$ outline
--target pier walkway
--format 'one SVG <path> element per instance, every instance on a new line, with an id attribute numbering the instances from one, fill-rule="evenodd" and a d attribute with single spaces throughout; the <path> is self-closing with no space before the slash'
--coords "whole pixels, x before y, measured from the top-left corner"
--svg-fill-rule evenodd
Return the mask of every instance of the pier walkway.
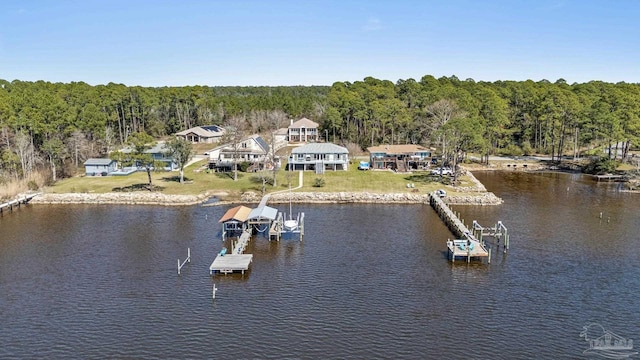
<path id="1" fill-rule="evenodd" d="M 468 263 L 473 258 L 480 258 L 487 257 L 490 263 L 490 251 L 485 247 L 484 243 L 477 239 L 470 230 L 466 227 L 464 223 L 444 202 L 440 196 L 434 192 L 429 194 L 429 199 L 431 205 L 439 216 L 458 239 L 451 240 L 447 240 L 448 256 L 451 261 L 455 262 L 456 258 L 466 258 Z"/>
<path id="2" fill-rule="evenodd" d="M 41 195 L 41 193 L 34 193 L 32 194 L 31 194 L 20 196 L 13 200 L 0 204 L 0 214 L 2 214 L 5 209 L 7 209 L 11 211 L 13 211 L 14 207 L 19 207 L 23 204 L 27 204 L 30 200 L 39 195 Z"/>

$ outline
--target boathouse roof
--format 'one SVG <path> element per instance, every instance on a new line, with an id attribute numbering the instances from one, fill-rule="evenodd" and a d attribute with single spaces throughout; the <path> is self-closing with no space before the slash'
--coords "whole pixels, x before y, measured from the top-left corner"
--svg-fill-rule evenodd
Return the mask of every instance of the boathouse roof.
<path id="1" fill-rule="evenodd" d="M 278 210 L 274 208 L 264 205 L 266 206 L 260 206 L 252 210 L 251 211 L 247 219 L 248 220 L 266 220 L 264 219 L 274 220 L 276 219 Z"/>
<path id="2" fill-rule="evenodd" d="M 228 210 L 222 217 L 218 222 L 221 223 L 231 220 L 239 221 L 240 222 L 244 222 L 247 220 L 252 209 L 244 206 L 238 206 Z"/>

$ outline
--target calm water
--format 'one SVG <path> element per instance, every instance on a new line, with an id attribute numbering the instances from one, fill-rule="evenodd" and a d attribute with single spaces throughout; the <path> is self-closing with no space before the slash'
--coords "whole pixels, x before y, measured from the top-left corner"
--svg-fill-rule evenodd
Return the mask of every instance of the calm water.
<path id="1" fill-rule="evenodd" d="M 305 211 L 307 232 L 303 243 L 291 239 L 272 243 L 263 238 L 253 239 L 247 252 L 255 254 L 251 271 L 243 276 L 208 276 L 208 267 L 222 246 L 217 221 L 228 207 L 30 206 L 0 218 L 0 358 L 150 358 L 275 359 L 288 358 L 357 359 L 390 358 L 416 359 L 439 358 L 515 359 L 536 358 L 581 358 L 587 344 L 579 335 L 583 327 L 593 321 L 626 338 L 640 339 L 640 235 L 640 195 L 617 193 L 615 184 L 598 184 L 576 175 L 504 173 L 477 173 L 488 189 L 504 199 L 505 205 L 490 207 L 455 207 L 468 222 L 474 219 L 487 226 L 501 219 L 511 232 L 511 250 L 506 256 L 495 252 L 491 265 L 447 262 L 445 240 L 452 236 L 429 206 L 361 205 L 294 205 L 294 211 Z M 192 262 L 176 275 L 177 260 L 186 258 L 187 246 L 192 249 Z M 213 282 L 219 288 L 215 302 L 210 297 Z"/>

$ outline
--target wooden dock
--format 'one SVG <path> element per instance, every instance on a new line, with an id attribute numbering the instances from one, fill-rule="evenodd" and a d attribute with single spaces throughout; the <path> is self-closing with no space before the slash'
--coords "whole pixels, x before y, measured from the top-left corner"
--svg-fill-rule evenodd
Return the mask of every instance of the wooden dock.
<path id="1" fill-rule="evenodd" d="M 251 238 L 251 233 L 249 230 L 245 230 L 237 240 L 233 242 L 232 251 L 231 253 L 220 252 L 216 257 L 210 267 L 210 274 L 212 275 L 218 273 L 228 274 L 235 272 L 241 272 L 242 274 L 249 269 L 250 263 L 252 262 L 253 254 L 243 254 Z"/>
<path id="2" fill-rule="evenodd" d="M 624 176 L 620 175 L 608 174 L 604 174 L 602 175 L 590 175 L 599 182 L 602 181 L 608 182 L 606 181 L 622 181 L 624 180 Z"/>
<path id="3" fill-rule="evenodd" d="M 229 274 L 235 272 L 240 272 L 243 274 L 248 270 L 253 258 L 253 254 L 228 254 L 223 256 L 222 255 L 218 255 L 211 265 L 210 268 L 210 274 L 213 275 L 217 273 Z"/>
<path id="4" fill-rule="evenodd" d="M 21 205 L 26 204 L 32 199 L 37 196 L 41 194 L 42 193 L 34 193 L 32 194 L 24 195 L 17 198 L 13 200 L 0 204 L 0 214 L 2 214 L 4 210 L 8 209 L 9 211 L 13 211 L 14 207 L 18 207 L 18 209 Z"/>
<path id="5" fill-rule="evenodd" d="M 464 223 L 444 202 L 440 196 L 434 192 L 429 194 L 430 204 L 455 236 L 460 239 L 447 240 L 448 257 L 453 263 L 458 258 L 466 258 L 467 262 L 470 262 L 472 258 L 480 259 L 486 257 L 490 263 L 490 250 L 485 247 L 484 243 L 477 239 L 474 235 L 464 224 Z"/>

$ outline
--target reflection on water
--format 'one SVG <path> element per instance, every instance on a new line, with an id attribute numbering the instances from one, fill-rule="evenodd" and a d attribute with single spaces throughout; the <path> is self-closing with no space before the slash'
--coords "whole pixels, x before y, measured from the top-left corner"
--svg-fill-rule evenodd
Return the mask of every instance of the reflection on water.
<path id="1" fill-rule="evenodd" d="M 251 271 L 244 275 L 209 277 L 208 266 L 223 245 L 217 222 L 227 207 L 30 206 L 0 218 L 0 357 L 145 358 L 429 358 L 577 358 L 589 346 L 578 336 L 584 325 L 596 321 L 615 332 L 631 338 L 640 334 L 637 291 L 640 287 L 638 238 L 640 205 L 637 194 L 620 193 L 614 184 L 596 183 L 576 175 L 546 173 L 534 174 L 501 172 L 475 174 L 488 188 L 506 201 L 502 206 L 456 207 L 468 224 L 474 219 L 489 226 L 502 219 L 512 236 L 510 253 L 495 252 L 490 265 L 447 262 L 445 241 L 452 236 L 430 207 L 421 205 L 300 205 L 298 210 L 306 213 L 306 235 L 301 243 L 297 237 L 273 243 L 259 237 L 251 241 L 247 251 L 255 255 Z M 184 267 L 180 276 L 176 274 L 177 259 L 185 259 L 187 246 L 192 249 L 192 262 Z M 213 282 L 218 289 L 215 302 L 210 298 Z"/>

